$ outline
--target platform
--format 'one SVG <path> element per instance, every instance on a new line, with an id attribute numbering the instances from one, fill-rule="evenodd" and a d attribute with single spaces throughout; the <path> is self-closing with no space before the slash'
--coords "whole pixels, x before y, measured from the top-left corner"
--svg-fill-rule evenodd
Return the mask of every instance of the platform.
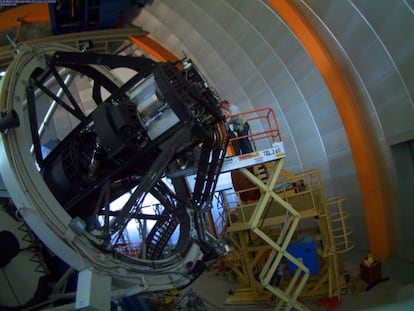
<path id="1" fill-rule="evenodd" d="M 224 173 L 230 171 L 255 165 L 263 164 L 264 163 L 277 160 L 286 157 L 285 151 L 284 147 L 283 142 L 274 142 L 272 147 L 265 149 L 246 154 L 239 155 L 235 156 L 227 157 L 224 160 L 220 173 Z"/>

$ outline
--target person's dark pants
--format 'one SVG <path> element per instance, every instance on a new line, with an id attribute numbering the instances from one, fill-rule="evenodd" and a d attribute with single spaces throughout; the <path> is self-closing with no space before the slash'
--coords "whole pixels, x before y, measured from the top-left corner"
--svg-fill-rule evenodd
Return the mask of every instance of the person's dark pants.
<path id="1" fill-rule="evenodd" d="M 241 149 L 239 144 L 239 140 L 237 140 L 237 135 L 233 131 L 229 131 L 229 135 L 231 140 L 231 145 L 233 150 L 236 156 L 241 154 Z"/>
<path id="2" fill-rule="evenodd" d="M 242 154 L 250 153 L 253 152 L 253 149 L 251 145 L 250 141 L 248 137 L 245 137 L 238 140 L 240 149 Z M 245 136 L 249 134 L 249 124 L 246 122 L 245 121 L 243 128 L 237 132 L 239 137 Z"/>

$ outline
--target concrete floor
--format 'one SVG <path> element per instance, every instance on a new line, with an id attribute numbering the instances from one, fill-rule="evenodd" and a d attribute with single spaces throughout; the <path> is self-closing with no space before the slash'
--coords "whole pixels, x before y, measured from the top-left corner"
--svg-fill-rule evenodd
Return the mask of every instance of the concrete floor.
<path id="1" fill-rule="evenodd" d="M 366 284 L 360 279 L 359 270 L 359 260 L 365 255 L 360 252 L 354 251 L 345 256 L 345 270 L 350 271 L 351 278 L 349 294 L 343 296 L 339 306 L 332 308 L 321 307 L 316 304 L 314 300 L 305 301 L 305 305 L 312 311 L 338 310 L 336 311 L 361 310 L 399 310 L 414 311 L 414 265 L 394 259 L 390 259 L 383 263 L 383 277 L 388 277 L 389 279 L 374 286 L 370 289 L 366 291 Z M 189 309 L 183 308 L 180 310 L 235 311 L 260 310 L 266 311 L 275 309 L 271 303 L 266 304 L 244 305 L 234 305 L 226 303 L 230 290 L 234 290 L 238 288 L 238 284 L 233 280 L 229 279 L 228 275 L 211 272 L 206 272 L 188 288 L 182 292 L 182 295 L 189 295 L 192 293 L 201 300 L 206 309 L 200 308 Z"/>

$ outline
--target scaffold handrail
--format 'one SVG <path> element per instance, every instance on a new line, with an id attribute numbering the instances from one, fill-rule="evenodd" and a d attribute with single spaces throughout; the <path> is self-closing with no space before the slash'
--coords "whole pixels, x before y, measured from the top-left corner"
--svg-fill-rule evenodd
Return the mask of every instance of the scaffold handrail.
<path id="1" fill-rule="evenodd" d="M 231 115 L 230 118 L 234 117 L 241 116 L 250 124 L 254 123 L 256 121 L 266 121 L 261 123 L 261 125 L 264 129 L 263 131 L 256 131 L 244 136 L 235 137 L 230 139 L 230 141 L 236 141 L 247 137 L 253 141 L 253 143 L 266 138 L 271 138 L 271 143 L 278 141 L 281 142 L 282 138 L 276 114 L 273 108 L 269 107 L 265 107 L 238 113 Z M 250 130 L 254 129 L 255 130 L 261 126 L 254 126 L 250 126 Z"/>
<path id="2" fill-rule="evenodd" d="M 231 115 L 230 118 L 234 117 L 241 116 L 249 123 L 250 132 L 247 135 L 234 137 L 230 137 L 230 143 L 221 169 L 221 173 L 227 172 L 233 170 L 274 161 L 285 157 L 286 155 L 278 122 L 273 108 L 269 107 L 264 107 Z M 236 144 L 238 140 L 248 138 L 253 148 L 252 152 L 245 154 L 241 154 L 232 148 L 236 147 L 232 143 Z M 260 146 L 258 147 L 258 141 L 262 141 Z"/>

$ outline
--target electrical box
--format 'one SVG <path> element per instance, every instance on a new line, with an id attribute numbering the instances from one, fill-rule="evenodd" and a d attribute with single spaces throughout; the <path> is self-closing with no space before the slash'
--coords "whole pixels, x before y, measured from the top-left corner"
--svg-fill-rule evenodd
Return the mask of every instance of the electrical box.
<path id="1" fill-rule="evenodd" d="M 298 240 L 291 242 L 287 249 L 288 252 L 304 264 L 309 270 L 311 275 L 315 275 L 319 273 L 319 265 L 317 253 L 316 246 L 314 238 L 310 236 L 306 236 Z M 297 268 L 297 266 L 292 262 L 288 260 L 289 274 L 293 276 Z"/>
<path id="2" fill-rule="evenodd" d="M 111 303 L 111 277 L 108 275 L 103 275 L 89 269 L 78 272 L 78 280 L 76 298 L 76 310 L 94 311 L 103 310 L 109 310 Z"/>
<path id="3" fill-rule="evenodd" d="M 372 264 L 368 265 L 367 265 L 362 262 L 360 264 L 360 269 L 361 279 L 367 283 L 372 284 L 380 280 L 381 280 L 382 276 L 381 262 L 376 262 Z"/>

